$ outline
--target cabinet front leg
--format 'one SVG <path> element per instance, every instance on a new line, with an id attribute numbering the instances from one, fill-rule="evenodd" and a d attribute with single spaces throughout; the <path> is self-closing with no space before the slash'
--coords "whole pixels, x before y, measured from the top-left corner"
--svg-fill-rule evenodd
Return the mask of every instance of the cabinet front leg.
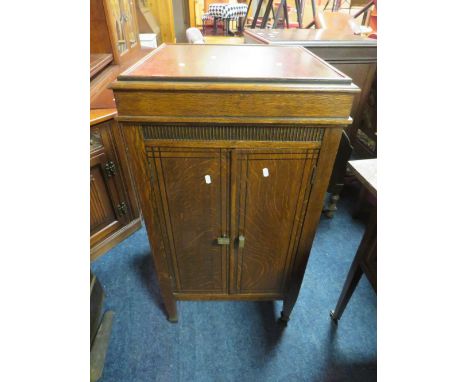
<path id="1" fill-rule="evenodd" d="M 168 320 L 172 323 L 177 323 L 178 321 L 177 303 L 173 296 L 169 298 L 164 299 L 164 302 L 167 313 Z"/>
<path id="2" fill-rule="evenodd" d="M 292 285 L 291 288 L 286 295 L 283 301 L 283 310 L 282 308 L 280 319 L 279 319 L 281 323 L 285 324 L 289 321 L 291 313 L 296 303 L 300 288 L 301 279 L 299 283 L 299 285 Z"/>

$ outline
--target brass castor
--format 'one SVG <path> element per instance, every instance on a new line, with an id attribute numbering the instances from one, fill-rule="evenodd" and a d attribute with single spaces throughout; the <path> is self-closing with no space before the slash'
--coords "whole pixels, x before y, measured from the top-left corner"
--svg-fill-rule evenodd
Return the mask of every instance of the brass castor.
<path id="1" fill-rule="evenodd" d="M 331 310 L 330 313 L 329 313 L 332 320 L 335 324 L 338 324 L 338 319 L 335 315 L 335 314 L 334 310 Z"/>

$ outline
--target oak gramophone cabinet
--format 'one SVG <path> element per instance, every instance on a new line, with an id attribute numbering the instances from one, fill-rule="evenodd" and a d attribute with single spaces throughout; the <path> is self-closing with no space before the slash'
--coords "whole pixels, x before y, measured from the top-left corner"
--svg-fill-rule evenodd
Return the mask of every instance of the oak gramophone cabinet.
<path id="1" fill-rule="evenodd" d="M 175 45 L 163 45 L 120 75 L 112 85 L 118 111 L 118 120 L 124 136 L 141 203 L 162 297 L 170 321 L 177 321 L 177 300 L 283 300 L 282 320 L 287 321 L 297 298 L 320 216 L 342 129 L 351 122 L 350 113 L 354 95 L 360 91 L 347 76 L 304 48 L 298 46 L 224 45 Z"/>

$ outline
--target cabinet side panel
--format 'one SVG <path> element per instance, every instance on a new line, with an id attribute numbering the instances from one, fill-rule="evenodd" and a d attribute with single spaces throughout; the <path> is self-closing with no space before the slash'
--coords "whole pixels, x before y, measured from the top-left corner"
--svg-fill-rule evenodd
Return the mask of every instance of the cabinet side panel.
<path id="1" fill-rule="evenodd" d="M 161 222 L 158 218 L 158 209 L 160 209 L 160 203 L 155 198 L 151 183 L 151 172 L 147 161 L 143 139 L 139 125 L 127 124 L 121 124 L 120 127 L 123 132 L 132 170 L 135 177 L 135 181 L 137 188 L 151 248 L 162 297 L 170 320 L 175 320 L 177 317 L 176 301 L 173 295 L 173 283 L 170 268 L 167 250 L 164 244 L 163 235 L 163 229 Z"/>
<path id="2" fill-rule="evenodd" d="M 316 168 L 314 178 L 313 185 L 308 196 L 304 222 L 301 232 L 299 242 L 292 265 L 287 286 L 283 311 L 288 317 L 297 299 L 310 253 L 312 244 L 318 224 L 323 206 L 326 189 L 328 185 L 342 132 L 342 128 L 338 127 L 326 129 Z"/>

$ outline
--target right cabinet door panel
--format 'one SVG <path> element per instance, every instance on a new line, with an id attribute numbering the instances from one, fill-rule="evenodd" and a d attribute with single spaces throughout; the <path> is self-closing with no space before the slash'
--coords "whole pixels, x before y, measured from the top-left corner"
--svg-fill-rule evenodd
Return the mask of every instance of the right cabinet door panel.
<path id="1" fill-rule="evenodd" d="M 251 150 L 238 152 L 236 163 L 237 171 L 236 194 L 238 210 L 237 237 L 237 273 L 235 289 L 237 293 L 282 293 L 285 279 L 296 244 L 303 212 L 305 196 L 309 189 L 318 151 L 314 150 L 286 150 L 266 151 Z"/>

